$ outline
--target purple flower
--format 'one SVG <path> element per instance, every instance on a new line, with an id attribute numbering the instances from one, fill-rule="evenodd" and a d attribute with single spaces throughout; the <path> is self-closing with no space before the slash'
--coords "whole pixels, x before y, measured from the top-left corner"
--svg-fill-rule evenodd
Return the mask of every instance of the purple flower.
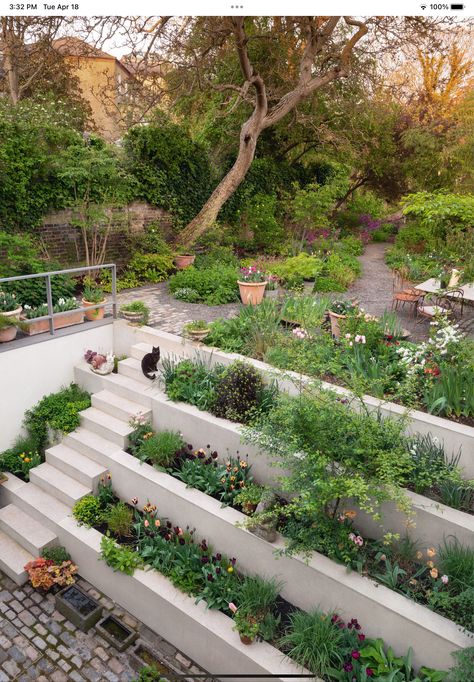
<path id="1" fill-rule="evenodd" d="M 343 668 L 345 672 L 351 672 L 353 669 L 353 665 L 349 662 L 350 663 L 345 663 L 343 666 Z"/>

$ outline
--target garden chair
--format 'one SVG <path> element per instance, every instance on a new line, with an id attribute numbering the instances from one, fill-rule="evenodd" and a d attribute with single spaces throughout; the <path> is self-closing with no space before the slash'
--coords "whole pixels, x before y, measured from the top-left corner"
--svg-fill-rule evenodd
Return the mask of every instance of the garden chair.
<path id="1" fill-rule="evenodd" d="M 428 293 L 422 297 L 421 305 L 417 305 L 416 311 L 417 313 L 417 322 L 419 323 L 423 321 L 423 319 L 433 319 L 438 314 L 445 314 L 449 315 L 453 313 L 446 301 L 445 297 L 434 293 Z"/>
<path id="2" fill-rule="evenodd" d="M 460 288 L 449 290 L 449 296 L 445 296 L 445 304 L 450 310 L 453 316 L 457 317 L 459 312 L 459 316 L 461 319 L 463 315 L 464 301 L 464 291 Z"/>
<path id="3" fill-rule="evenodd" d="M 412 314 L 415 316 L 418 304 L 423 295 L 420 291 L 415 289 L 403 276 L 400 272 L 396 272 L 393 281 L 393 287 L 392 310 L 397 310 L 400 306 L 404 308 L 406 304 L 412 307 Z"/>

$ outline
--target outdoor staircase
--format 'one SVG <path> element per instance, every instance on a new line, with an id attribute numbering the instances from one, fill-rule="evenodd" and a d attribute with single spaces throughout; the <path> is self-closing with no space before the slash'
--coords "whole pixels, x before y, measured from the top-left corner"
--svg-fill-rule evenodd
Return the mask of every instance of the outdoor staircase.
<path id="1" fill-rule="evenodd" d="M 53 530 L 56 524 L 71 514 L 71 510 L 78 500 L 89 494 L 97 492 L 99 483 L 108 473 L 107 458 L 127 448 L 129 434 L 133 431 L 129 423 L 132 417 L 140 414 L 147 418 L 151 417 L 150 399 L 145 393 L 145 384 L 152 383 L 141 374 L 140 362 L 133 357 L 119 362 L 119 373 L 101 378 L 107 387 L 93 394 L 90 407 L 80 414 L 81 426 L 73 432 L 64 437 L 62 442 L 47 449 L 44 462 L 30 471 L 30 483 L 18 482 L 9 489 L 8 498 L 14 501 L 0 509 L 0 569 L 20 586 L 29 578 L 23 566 L 40 555 L 43 548 L 58 544 L 58 539 Z"/>

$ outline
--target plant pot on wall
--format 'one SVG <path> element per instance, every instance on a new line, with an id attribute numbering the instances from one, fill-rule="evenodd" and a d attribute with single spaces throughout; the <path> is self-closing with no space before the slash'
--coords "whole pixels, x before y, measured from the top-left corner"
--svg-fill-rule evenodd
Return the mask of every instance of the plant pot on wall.
<path id="1" fill-rule="evenodd" d="M 21 313 L 23 309 L 22 306 L 20 306 L 14 310 L 12 310 L 5 312 L 0 312 L 0 315 L 4 317 L 9 318 L 19 319 Z"/>
<path id="2" fill-rule="evenodd" d="M 241 300 L 244 305 L 256 305 L 260 303 L 263 299 L 266 286 L 268 282 L 244 282 L 238 281 L 239 288 Z"/>
<path id="3" fill-rule="evenodd" d="M 240 639 L 243 644 L 248 645 L 252 644 L 254 640 L 250 637 L 246 635 L 240 634 Z"/>
<path id="4" fill-rule="evenodd" d="M 121 310 L 121 316 L 128 321 L 129 325 L 139 325 L 143 323 L 143 319 L 144 315 L 140 312 L 133 312 Z"/>
<path id="5" fill-rule="evenodd" d="M 84 313 L 81 311 L 73 310 L 57 314 L 54 318 L 54 328 L 55 330 L 74 325 L 84 323 Z M 49 320 L 37 320 L 33 319 L 23 319 L 25 326 L 25 333 L 31 336 L 42 333 L 49 332 L 50 328 L 49 324 Z"/>
<path id="6" fill-rule="evenodd" d="M 105 305 L 90 311 L 85 311 L 85 318 L 90 321 L 94 321 L 103 319 L 105 312 L 105 308 L 106 298 L 96 303 L 92 302 L 82 299 L 82 306 L 87 307 L 97 305 L 100 303 Z"/>
<path id="7" fill-rule="evenodd" d="M 190 266 L 194 263 L 195 259 L 195 255 L 189 254 L 180 254 L 175 256 L 175 265 L 178 270 L 184 269 Z"/>

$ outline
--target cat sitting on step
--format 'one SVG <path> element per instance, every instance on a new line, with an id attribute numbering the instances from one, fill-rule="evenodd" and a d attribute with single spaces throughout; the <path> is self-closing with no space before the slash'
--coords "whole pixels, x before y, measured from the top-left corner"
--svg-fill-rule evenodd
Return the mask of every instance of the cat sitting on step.
<path id="1" fill-rule="evenodd" d="M 145 377 L 153 381 L 156 378 L 156 374 L 150 374 L 157 371 L 157 364 L 160 358 L 160 347 L 152 347 L 152 351 L 144 355 L 142 359 L 141 364 L 142 371 Z"/>

